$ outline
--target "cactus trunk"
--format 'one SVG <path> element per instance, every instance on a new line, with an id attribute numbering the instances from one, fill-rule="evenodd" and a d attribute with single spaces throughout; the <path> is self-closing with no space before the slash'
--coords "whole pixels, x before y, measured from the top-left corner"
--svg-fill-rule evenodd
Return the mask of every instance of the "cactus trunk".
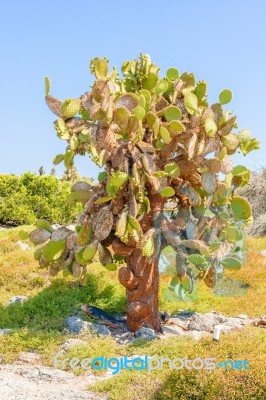
<path id="1" fill-rule="evenodd" d="M 153 329 L 157 332 L 162 332 L 160 322 L 160 314 L 158 308 L 159 278 L 159 271 L 158 267 L 159 261 L 158 257 L 151 258 L 143 256 L 141 249 L 130 247 L 117 240 L 113 244 L 113 250 L 118 254 L 125 256 L 127 267 L 119 269 L 119 281 L 126 288 L 127 302 L 127 324 L 130 331 L 135 332 L 142 327 L 148 327 Z M 149 193 L 151 210 L 140 222 L 143 232 L 146 232 L 154 226 L 157 217 L 162 212 L 165 201 L 161 196 Z"/>
<path id="2" fill-rule="evenodd" d="M 140 249 L 135 249 L 132 254 L 127 257 L 127 267 L 120 269 L 119 278 L 120 282 L 126 287 L 127 303 L 127 324 L 130 331 L 135 332 L 143 326 L 151 328 L 157 332 L 161 332 L 160 319 L 160 315 L 158 309 L 159 272 L 158 269 L 158 258 L 153 262 L 149 262 L 148 258 L 143 256 Z"/>

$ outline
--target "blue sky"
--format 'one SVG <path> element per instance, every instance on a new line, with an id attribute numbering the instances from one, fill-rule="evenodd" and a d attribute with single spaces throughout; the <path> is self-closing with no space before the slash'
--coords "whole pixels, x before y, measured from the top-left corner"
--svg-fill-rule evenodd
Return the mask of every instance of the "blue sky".
<path id="1" fill-rule="evenodd" d="M 0 173 L 20 173 L 30 170 L 37 172 L 42 164 L 48 173 L 53 166 L 52 159 L 56 154 L 64 152 L 65 142 L 58 139 L 53 128 L 54 116 L 45 105 L 43 76 L 47 75 L 51 78 L 52 86 L 51 94 L 58 98 L 77 97 L 88 90 L 93 81 L 89 68 L 90 59 L 97 56 L 106 56 L 110 61 L 110 65 L 119 67 L 124 60 L 136 58 L 141 52 L 150 54 L 154 62 L 160 66 L 162 76 L 169 67 L 175 66 L 182 72 L 193 72 L 198 80 L 205 79 L 208 84 L 208 96 L 211 103 L 217 101 L 219 92 L 225 88 L 230 88 L 235 96 L 229 107 L 237 116 L 240 129 L 249 129 L 261 142 L 261 149 L 246 156 L 235 156 L 235 163 L 248 165 L 254 171 L 266 165 L 266 76 L 266 0 L 225 0 L 221 1 L 207 0 L 180 0 L 122 2 L 118 0 L 96 2 L 86 0 L 66 1 L 0 0 L 0 27 L 1 49 L 0 77 L 1 99 L 1 142 Z M 87 157 L 76 157 L 76 164 L 81 175 L 97 176 L 98 170 Z M 61 175 L 64 167 L 56 166 L 57 174 Z"/>

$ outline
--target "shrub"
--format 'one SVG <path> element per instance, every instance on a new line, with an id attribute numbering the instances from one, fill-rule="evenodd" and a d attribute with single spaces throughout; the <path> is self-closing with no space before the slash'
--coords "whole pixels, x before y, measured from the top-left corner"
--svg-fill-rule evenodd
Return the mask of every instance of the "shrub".
<path id="1" fill-rule="evenodd" d="M 16 225 L 25 224 L 33 224 L 37 219 L 44 218 L 53 223 L 71 223 L 80 212 L 80 205 L 70 205 L 66 200 L 70 192 L 71 183 L 60 180 L 54 176 L 38 176 L 30 171 L 19 176 L 11 175 L 0 175 L 0 223 Z"/>

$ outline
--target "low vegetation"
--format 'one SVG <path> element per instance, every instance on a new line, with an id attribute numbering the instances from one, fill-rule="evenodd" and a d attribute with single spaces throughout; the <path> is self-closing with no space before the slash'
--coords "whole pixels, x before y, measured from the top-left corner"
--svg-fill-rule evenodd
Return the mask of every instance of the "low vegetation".
<path id="1" fill-rule="evenodd" d="M 112 314 L 124 311 L 126 302 L 124 290 L 117 280 L 117 272 L 106 271 L 98 262 L 90 266 L 86 277 L 82 282 L 74 280 L 71 274 L 63 276 L 62 272 L 50 281 L 46 269 L 39 269 L 38 262 L 33 259 L 33 248 L 26 251 L 21 251 L 18 242 L 21 227 L 0 231 L 0 328 L 11 328 L 12 334 L 0 336 L 1 354 L 5 362 L 15 361 L 19 356 L 20 352 L 36 350 L 42 357 L 44 363 L 53 366 L 53 356 L 60 350 L 65 340 L 73 336 L 67 333 L 64 323 L 65 317 L 77 313 L 82 303 L 97 305 Z M 171 338 L 163 342 L 159 341 L 146 342 L 139 340 L 130 345 L 119 345 L 111 337 L 101 338 L 90 335 L 80 336 L 87 345 L 74 347 L 68 351 L 67 357 L 92 358 L 103 355 L 109 358 L 136 354 L 143 355 L 187 358 L 203 357 L 215 357 L 219 362 L 229 358 L 233 360 L 246 359 L 250 364 L 250 370 L 235 371 L 218 369 L 210 372 L 203 371 L 171 370 L 166 367 L 162 370 L 155 371 L 150 374 L 146 372 L 124 371 L 106 381 L 99 382 L 89 389 L 102 393 L 109 393 L 111 400 L 120 399 L 122 391 L 124 400 L 160 399 L 203 400 L 229 400 L 233 399 L 262 400 L 265 386 L 265 378 L 263 372 L 265 356 L 265 332 L 262 328 L 250 327 L 242 331 L 222 335 L 222 339 L 217 345 L 208 338 L 203 339 L 199 342 L 185 338 Z M 228 315 L 246 314 L 250 316 L 261 316 L 265 314 L 266 292 L 262 284 L 265 273 L 265 258 L 259 253 L 266 248 L 266 238 L 249 238 L 247 243 L 249 251 L 247 262 L 240 271 L 226 273 L 226 278 L 244 283 L 245 295 L 237 298 L 217 296 L 203 285 L 199 287 L 199 298 L 197 303 L 167 302 L 164 298 L 164 289 L 168 283 L 170 277 L 162 273 L 160 288 L 160 309 L 175 312 L 181 309 L 189 309 L 201 312 L 218 311 Z M 10 298 L 15 295 L 28 295 L 30 299 L 21 305 L 17 304 L 6 307 Z M 22 227 L 30 232 L 32 227 Z"/>

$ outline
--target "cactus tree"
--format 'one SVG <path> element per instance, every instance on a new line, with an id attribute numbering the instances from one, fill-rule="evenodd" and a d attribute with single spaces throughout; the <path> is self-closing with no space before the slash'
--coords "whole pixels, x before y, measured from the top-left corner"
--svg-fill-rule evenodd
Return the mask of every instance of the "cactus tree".
<path id="1" fill-rule="evenodd" d="M 38 221 L 37 228 L 30 235 L 32 242 L 43 245 L 36 250 L 36 257 L 42 266 L 48 266 L 52 275 L 66 267 L 79 278 L 96 255 L 106 269 L 113 270 L 119 267 L 118 276 L 127 293 L 127 327 L 134 332 L 144 325 L 160 331 L 160 318 L 158 310 L 158 292 L 159 278 L 158 263 L 160 252 L 167 246 L 171 246 L 175 255 L 176 272 L 169 284 L 169 289 L 179 298 L 192 291 L 194 283 L 202 278 L 208 287 L 214 288 L 217 278 L 224 268 L 237 269 L 241 266 L 243 251 L 243 226 L 249 224 L 252 218 L 250 204 L 236 193 L 237 188 L 245 185 L 249 179 L 249 170 L 243 166 L 232 167 L 231 156 L 238 150 L 245 154 L 258 147 L 258 141 L 246 130 L 237 131 L 236 117 L 222 107 L 232 99 L 231 91 L 226 89 L 221 92 L 217 103 L 209 105 L 207 99 L 207 86 L 205 81 L 196 82 L 193 73 L 180 74 L 176 68 L 169 68 L 164 78 L 159 77 L 159 68 L 153 63 L 148 55 L 140 55 L 139 59 L 123 62 L 121 77 L 116 70 L 108 71 L 108 60 L 104 58 L 94 58 L 89 66 L 96 79 L 90 90 L 78 98 L 71 98 L 61 101 L 49 95 L 50 81 L 46 77 L 46 102 L 51 111 L 59 117 L 54 124 L 58 137 L 67 141 L 66 153 L 57 155 L 54 160 L 55 165 L 63 161 L 66 168 L 72 168 L 75 155 L 88 155 L 96 164 L 104 169 L 95 185 L 79 182 L 74 184 L 69 201 L 82 203 L 85 207 L 78 219 L 75 233 L 64 227 L 53 230 L 47 221 Z"/>

